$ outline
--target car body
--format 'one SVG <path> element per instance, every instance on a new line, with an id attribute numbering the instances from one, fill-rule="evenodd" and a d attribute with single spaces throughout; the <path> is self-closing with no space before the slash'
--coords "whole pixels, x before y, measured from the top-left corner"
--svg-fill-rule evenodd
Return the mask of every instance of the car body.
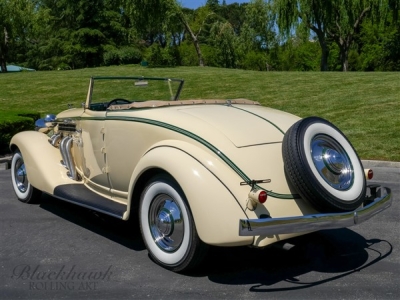
<path id="1" fill-rule="evenodd" d="M 19 200 L 29 203 L 38 200 L 42 191 L 57 198 L 124 220 L 138 219 L 145 244 L 152 258 L 163 267 L 176 271 L 182 271 L 196 266 L 205 254 L 208 245 L 264 247 L 280 241 L 321 229 L 348 227 L 366 220 L 391 204 L 391 189 L 365 184 L 372 174 L 372 170 L 364 170 L 356 153 L 347 138 L 332 123 L 317 117 L 301 118 L 285 112 L 262 106 L 257 102 L 245 99 L 178 100 L 185 81 L 179 79 L 132 77 L 91 77 L 86 100 L 82 107 L 69 109 L 55 116 L 49 115 L 36 122 L 37 130 L 17 133 L 11 140 L 10 146 L 14 154 L 11 167 L 13 188 Z M 144 96 L 152 85 L 166 89 L 167 94 L 155 92 L 150 96 Z"/>

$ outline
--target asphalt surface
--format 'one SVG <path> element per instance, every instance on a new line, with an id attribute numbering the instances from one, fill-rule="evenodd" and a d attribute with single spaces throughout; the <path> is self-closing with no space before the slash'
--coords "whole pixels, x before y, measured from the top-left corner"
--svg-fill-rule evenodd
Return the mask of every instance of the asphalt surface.
<path id="1" fill-rule="evenodd" d="M 400 165 L 374 162 L 363 162 L 364 167 L 373 166 L 375 174 L 373 182 L 392 188 L 393 202 L 391 207 L 364 223 L 345 229 L 320 231 L 291 240 L 292 247 L 289 251 L 277 248 L 254 249 L 246 247 L 230 248 L 211 248 L 203 264 L 197 270 L 184 274 L 173 273 L 160 267 L 150 260 L 139 233 L 134 224 L 119 221 L 61 201 L 46 195 L 42 196 L 40 205 L 23 204 L 17 200 L 11 187 L 9 170 L 0 170 L 0 299 L 226 299 L 400 299 Z"/>

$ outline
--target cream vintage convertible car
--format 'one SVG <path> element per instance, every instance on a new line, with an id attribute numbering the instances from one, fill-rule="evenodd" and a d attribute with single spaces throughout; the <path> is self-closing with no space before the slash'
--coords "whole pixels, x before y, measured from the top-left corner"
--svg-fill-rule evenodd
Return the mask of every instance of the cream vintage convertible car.
<path id="1" fill-rule="evenodd" d="M 209 245 L 263 247 L 296 236 L 323 229 L 348 227 L 364 221 L 391 205 L 391 192 L 388 188 L 365 184 L 372 176 L 372 170 L 364 170 L 358 156 L 347 138 L 332 123 L 317 117 L 300 118 L 291 114 L 262 106 L 257 102 L 244 99 L 178 100 L 184 81 L 179 79 L 132 77 L 91 77 L 86 101 L 81 108 L 74 108 L 36 121 L 37 131 L 20 132 L 12 138 L 10 146 L 14 154 L 11 167 L 12 183 L 17 199 L 26 203 L 37 201 L 43 192 L 58 198 L 123 220 L 138 219 L 144 242 L 153 260 L 167 269 L 181 271 L 194 267 L 201 261 Z"/>

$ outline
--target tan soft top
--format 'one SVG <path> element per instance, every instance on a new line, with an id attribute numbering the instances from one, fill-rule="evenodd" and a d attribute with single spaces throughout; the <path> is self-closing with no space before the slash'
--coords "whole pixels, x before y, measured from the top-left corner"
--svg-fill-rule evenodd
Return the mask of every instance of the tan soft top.
<path id="1" fill-rule="evenodd" d="M 152 100 L 140 102 L 134 102 L 127 104 L 123 104 L 113 105 L 108 108 L 108 110 L 123 110 L 143 108 L 162 107 L 168 106 L 189 105 L 212 104 L 225 104 L 229 105 L 234 104 L 241 104 L 260 105 L 260 103 L 246 99 L 242 98 L 236 99 L 230 99 L 226 100 L 220 99 L 208 99 L 186 100 L 168 101 L 156 100 Z"/>

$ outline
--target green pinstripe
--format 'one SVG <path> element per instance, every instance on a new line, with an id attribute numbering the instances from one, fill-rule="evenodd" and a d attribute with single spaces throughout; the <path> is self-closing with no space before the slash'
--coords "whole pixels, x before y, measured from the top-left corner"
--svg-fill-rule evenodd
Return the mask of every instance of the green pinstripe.
<path id="1" fill-rule="evenodd" d="M 81 120 L 88 120 L 97 121 L 114 120 L 132 122 L 142 123 L 160 127 L 177 132 L 186 136 L 200 143 L 209 149 L 217 155 L 233 170 L 246 182 L 250 184 L 252 180 L 228 157 L 217 148 L 213 145 L 204 139 L 197 135 L 191 132 L 176 126 L 166 123 L 150 119 L 133 117 L 119 116 L 114 116 L 110 117 L 108 116 L 106 117 L 82 117 L 70 118 L 68 119 Z M 256 188 L 266 191 L 268 195 L 275 198 L 284 199 L 292 199 L 300 196 L 293 194 L 281 194 L 270 191 L 263 188 L 258 185 L 255 185 Z M 283 133 L 283 131 L 274 124 L 267 120 L 257 115 L 255 115 L 265 120 L 271 124 Z M 254 114 L 247 111 L 239 108 L 236 108 L 252 114 Z M 60 119 L 56 121 L 63 121 Z"/>

